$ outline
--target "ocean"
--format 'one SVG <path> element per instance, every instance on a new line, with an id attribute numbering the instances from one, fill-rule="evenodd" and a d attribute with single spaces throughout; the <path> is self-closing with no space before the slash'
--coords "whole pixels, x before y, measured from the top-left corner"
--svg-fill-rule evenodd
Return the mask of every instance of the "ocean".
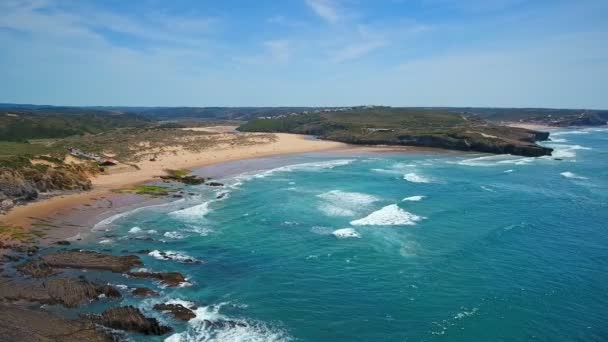
<path id="1" fill-rule="evenodd" d="M 244 161 L 196 170 L 200 175 L 223 175 L 224 187 L 188 186 L 185 198 L 111 216 L 94 227 L 99 237 L 81 247 L 118 253 L 147 249 L 151 251 L 142 257 L 148 270 L 182 272 L 189 280 L 180 288 L 163 288 L 147 280 L 112 275 L 108 281 L 123 288 L 145 286 L 161 291 L 160 297 L 141 300 L 125 297 L 122 304 L 132 304 L 176 330 L 170 335 L 155 339 L 172 341 L 608 341 L 608 128 L 555 131 L 545 145 L 556 149 L 553 157 L 530 158 L 461 153 L 324 153 Z M 189 322 L 177 322 L 151 308 L 154 304 L 168 301 L 194 307 L 197 317 Z M 211 327 L 208 321 L 229 320 L 244 323 L 236 326 Z M 131 335 L 132 341 L 155 340 L 149 336 Z"/>

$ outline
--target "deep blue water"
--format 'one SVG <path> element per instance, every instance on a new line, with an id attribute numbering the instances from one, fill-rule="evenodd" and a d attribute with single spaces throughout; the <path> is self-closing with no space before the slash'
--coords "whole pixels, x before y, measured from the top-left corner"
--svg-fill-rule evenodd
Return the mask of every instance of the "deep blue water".
<path id="1" fill-rule="evenodd" d="M 155 271 L 176 270 L 188 275 L 190 286 L 174 289 L 157 287 L 163 296 L 142 301 L 126 300 L 177 329 L 169 341 L 283 341 L 563 341 L 608 341 L 608 130 L 559 131 L 550 146 L 556 148 L 555 159 L 463 154 L 326 154 L 272 159 L 272 168 L 229 177 L 226 188 L 189 187 L 193 194 L 180 201 L 142 209 L 101 222 L 96 229 L 111 230 L 117 237 L 93 242 L 95 248 L 109 248 L 114 251 L 146 249 L 177 252 L 175 260 L 157 260 L 154 252 L 144 256 L 146 267 Z M 180 324 L 150 309 L 153 304 L 173 299 L 198 304 L 197 319 Z M 222 318 L 245 321 L 249 327 L 211 329 L 201 320 Z M 150 286 L 150 282 L 115 276 L 114 284 Z M 196 258 L 201 264 L 179 263 L 179 259 Z M 155 241 L 133 240 L 137 237 L 151 237 Z"/>

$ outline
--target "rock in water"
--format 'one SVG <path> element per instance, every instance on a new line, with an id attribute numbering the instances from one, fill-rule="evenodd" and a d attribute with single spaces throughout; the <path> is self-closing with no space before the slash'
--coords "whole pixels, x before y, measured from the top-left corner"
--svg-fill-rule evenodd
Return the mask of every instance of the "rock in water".
<path id="1" fill-rule="evenodd" d="M 187 321 L 196 317 L 195 313 L 191 309 L 187 308 L 180 304 L 156 304 L 153 308 L 158 311 L 169 312 L 177 319 Z M 197 308 L 192 308 L 195 309 Z"/>
<path id="2" fill-rule="evenodd" d="M 128 306 L 124 307 L 116 307 L 107 309 L 100 315 L 91 315 L 87 316 L 92 322 L 114 329 L 138 332 L 148 335 L 162 335 L 172 331 L 170 327 L 160 325 L 156 319 L 145 317 L 140 310 L 132 306 Z"/>
<path id="3" fill-rule="evenodd" d="M 132 295 L 139 297 L 153 297 L 158 296 L 158 292 L 155 291 L 148 288 L 140 287 L 142 288 L 135 288 L 132 292 L 131 291 Z"/>
<path id="4" fill-rule="evenodd" d="M 186 282 L 186 278 L 181 274 L 177 272 L 163 272 L 165 273 L 159 272 L 160 273 L 152 272 L 128 272 L 127 275 L 132 277 L 139 278 L 146 278 L 159 280 L 163 284 L 167 286 L 174 287 L 181 286 L 179 285 Z"/>
<path id="5" fill-rule="evenodd" d="M 114 272 L 125 272 L 134 267 L 143 266 L 143 263 L 139 257 L 134 255 L 124 256 L 116 256 L 89 251 L 83 251 L 74 250 L 70 251 L 65 251 L 46 255 L 41 258 L 52 267 L 67 268 L 92 269 L 108 270 Z"/>

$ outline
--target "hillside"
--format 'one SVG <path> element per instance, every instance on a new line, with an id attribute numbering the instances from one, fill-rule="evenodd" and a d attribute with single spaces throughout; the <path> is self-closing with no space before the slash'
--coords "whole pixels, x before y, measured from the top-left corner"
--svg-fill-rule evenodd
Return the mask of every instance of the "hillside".
<path id="1" fill-rule="evenodd" d="M 323 139 L 333 140 L 347 143 L 376 145 L 380 144 L 434 147 L 457 150 L 528 156 L 537 156 L 550 155 L 553 150 L 535 144 L 536 141 L 547 139 L 549 134 L 525 129 L 495 125 L 478 118 L 469 117 L 444 110 L 433 111 L 425 109 L 378 107 L 359 107 L 359 108 L 331 111 L 321 111 L 305 114 L 281 116 L 275 118 L 255 119 L 239 127 L 240 132 L 283 132 L 315 135 Z"/>

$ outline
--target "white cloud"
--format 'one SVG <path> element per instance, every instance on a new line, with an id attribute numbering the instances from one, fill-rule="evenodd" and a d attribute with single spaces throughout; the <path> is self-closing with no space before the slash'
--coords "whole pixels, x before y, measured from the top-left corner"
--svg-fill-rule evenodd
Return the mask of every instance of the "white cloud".
<path id="1" fill-rule="evenodd" d="M 331 23 L 335 23 L 341 19 L 341 17 L 335 4 L 330 0 L 306 0 L 306 3 L 318 16 Z"/>

